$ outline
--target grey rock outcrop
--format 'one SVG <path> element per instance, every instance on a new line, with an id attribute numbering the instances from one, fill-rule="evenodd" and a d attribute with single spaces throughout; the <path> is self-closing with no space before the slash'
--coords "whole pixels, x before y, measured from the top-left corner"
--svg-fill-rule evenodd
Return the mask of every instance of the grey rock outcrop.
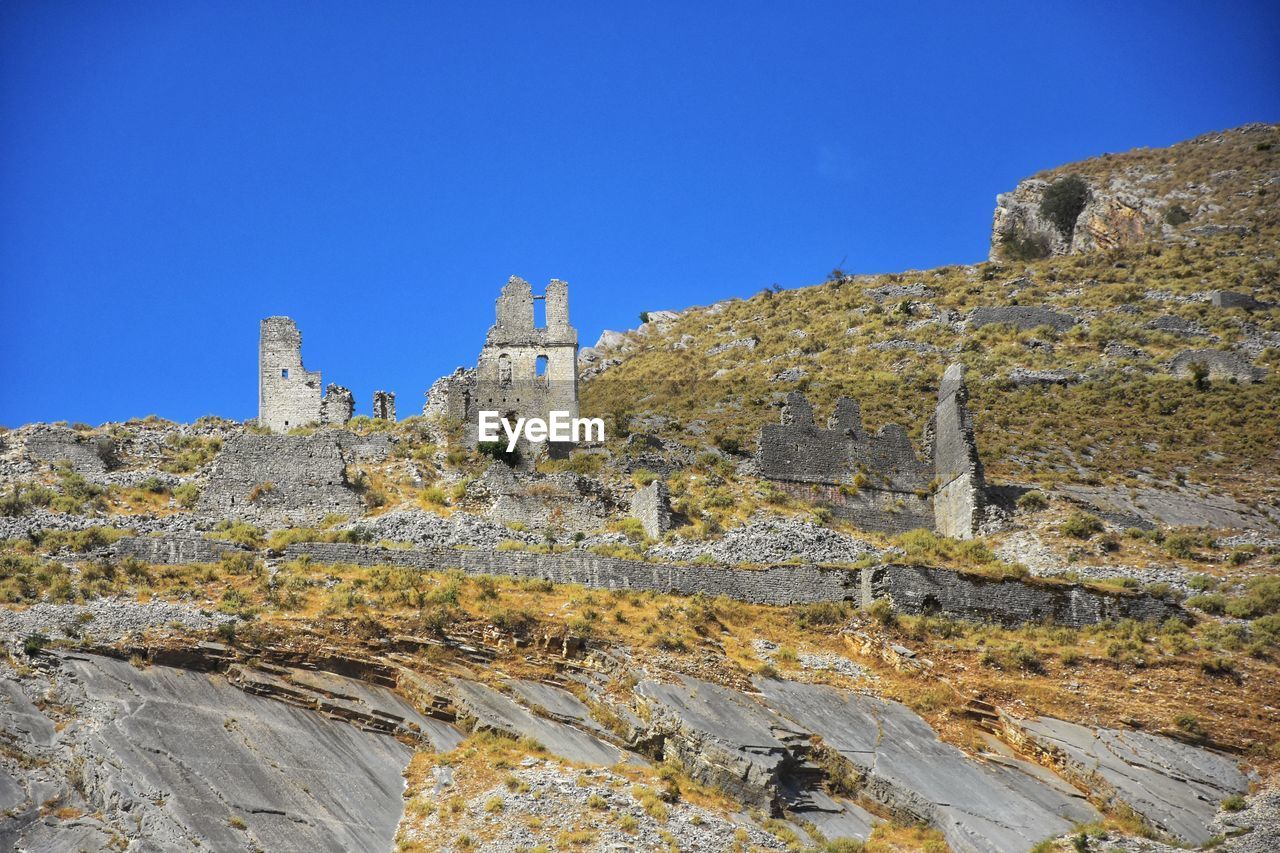
<path id="1" fill-rule="evenodd" d="M 139 668 L 112 658 L 76 654 L 62 656 L 52 678 L 65 707 L 77 708 L 73 725 L 60 726 L 30 703 L 15 680 L 0 678 L 0 727 L 10 739 L 9 750 L 27 758 L 22 765 L 0 761 L 0 790 L 10 802 L 9 816 L 0 826 L 0 844 L 6 849 L 106 849 L 123 842 L 140 851 L 262 848 L 283 851 L 333 851 L 391 849 L 402 807 L 403 771 L 413 751 L 391 736 L 371 733 L 311 711 L 256 696 L 230 686 L 222 676 L 162 666 Z M 43 803 L 60 802 L 82 817 L 56 820 L 40 816 Z"/>
<path id="2" fill-rule="evenodd" d="M 1188 377 L 1192 375 L 1192 365 L 1201 365 L 1212 379 L 1232 380 L 1246 384 L 1262 381 L 1265 377 L 1266 371 L 1253 365 L 1236 353 L 1216 350 L 1192 350 L 1180 354 L 1170 361 L 1169 370 L 1174 375 Z"/>
<path id="3" fill-rule="evenodd" d="M 1012 723 L 1022 736 L 1046 752 L 1068 775 L 1109 799 L 1124 803 L 1155 826 L 1184 842 L 1199 846 L 1214 836 L 1209 826 L 1226 796 L 1245 793 L 1249 782 L 1233 760 L 1224 755 L 1143 732 L 1091 728 L 1045 717 Z"/>
<path id="4" fill-rule="evenodd" d="M 607 766 L 611 766 L 625 760 L 636 760 L 618 748 L 574 726 L 534 714 L 509 697 L 486 685 L 455 678 L 452 682 L 455 702 L 461 714 L 470 719 L 475 727 L 499 731 L 517 737 L 529 737 L 555 754 L 572 761 Z"/>
<path id="5" fill-rule="evenodd" d="M 971 328 L 976 329 L 986 325 L 999 324 L 1010 325 L 1024 331 L 1047 326 L 1058 332 L 1064 332 L 1079 322 L 1071 315 L 1044 307 L 1030 306 L 984 306 L 975 309 L 968 315 L 968 322 Z"/>
<path id="6" fill-rule="evenodd" d="M 899 703 L 822 686 L 767 679 L 758 682 L 763 702 L 801 729 L 818 735 L 862 776 L 863 793 L 901 819 L 926 823 L 941 830 L 953 851 L 1025 851 L 1038 842 L 1069 831 L 1075 824 L 1099 818 L 1083 796 L 1063 783 L 1046 781 L 1031 765 L 1013 761 L 1000 768 L 974 760 L 939 739 L 925 721 Z"/>

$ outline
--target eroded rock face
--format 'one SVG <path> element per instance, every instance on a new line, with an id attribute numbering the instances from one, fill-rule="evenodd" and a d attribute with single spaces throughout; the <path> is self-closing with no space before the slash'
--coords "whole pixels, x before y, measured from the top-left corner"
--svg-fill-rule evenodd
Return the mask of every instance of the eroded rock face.
<path id="1" fill-rule="evenodd" d="M 372 734 L 319 713 L 244 693 L 217 675 L 161 666 L 138 668 L 124 661 L 89 655 L 63 655 L 48 687 L 72 722 L 61 727 L 35 706 L 10 672 L 0 682 L 0 728 L 13 751 L 29 757 L 23 766 L 9 758 L 0 761 L 0 792 L 12 817 L 0 823 L 0 845 L 5 849 L 101 849 L 123 843 L 144 851 L 257 849 L 287 851 L 390 850 L 402 808 L 403 772 L 412 750 L 391 736 Z M 51 799 L 67 810 L 58 821 L 40 817 L 41 805 Z"/>
<path id="2" fill-rule="evenodd" d="M 1094 729 L 1044 717 L 1016 723 L 1026 738 L 1049 754 L 1068 774 L 1103 795 L 1128 805 L 1151 824 L 1184 842 L 1201 845 L 1215 835 L 1210 826 L 1224 798 L 1247 791 L 1248 780 L 1230 757 L 1144 732 Z"/>
<path id="3" fill-rule="evenodd" d="M 474 720 L 474 725 L 482 729 L 492 729 L 519 737 L 528 737 L 545 747 L 554 754 L 570 760 L 584 763 L 611 766 L 628 758 L 623 751 L 593 735 L 567 724 L 533 714 L 509 697 L 485 685 L 460 679 L 453 679 L 454 699 L 460 711 Z M 572 696 L 558 697 L 560 703 L 569 704 Z"/>
<path id="4" fill-rule="evenodd" d="M 1068 230 L 1061 229 L 1044 215 L 1041 205 L 1052 182 L 1036 178 L 1021 181 L 1013 191 L 998 195 L 993 220 L 990 259 L 994 261 L 1027 259 L 1108 249 L 1144 242 L 1163 233 L 1162 201 L 1122 184 L 1103 186 L 1090 182 L 1087 200 Z"/>
<path id="5" fill-rule="evenodd" d="M 1011 763 L 998 770 L 940 741 L 925 721 L 898 703 L 821 686 L 767 679 L 759 683 L 763 701 L 797 726 L 816 734 L 864 777 L 865 793 L 903 819 L 922 821 L 942 830 L 953 851 L 1023 851 L 1041 840 L 1068 832 L 1076 823 L 1099 819 L 1084 797 L 1063 784 L 1048 784 L 1030 768 Z"/>

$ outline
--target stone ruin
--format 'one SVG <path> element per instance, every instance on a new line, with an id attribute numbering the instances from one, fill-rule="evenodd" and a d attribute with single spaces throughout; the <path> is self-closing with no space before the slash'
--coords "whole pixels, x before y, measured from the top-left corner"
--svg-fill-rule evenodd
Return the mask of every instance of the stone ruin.
<path id="1" fill-rule="evenodd" d="M 395 396 L 394 392 L 380 391 L 374 391 L 373 400 L 372 415 L 374 419 L 396 422 Z"/>
<path id="2" fill-rule="evenodd" d="M 981 462 L 977 452 L 974 428 L 968 406 L 968 394 L 962 364 L 954 363 L 946 369 L 939 390 L 937 409 L 929 431 L 932 435 L 932 453 L 935 474 L 933 495 L 935 528 L 938 534 L 959 539 L 972 538 L 979 524 L 985 481 Z"/>
<path id="3" fill-rule="evenodd" d="M 765 425 L 760 432 L 758 463 L 760 474 L 798 498 L 829 507 L 834 515 L 866 529 L 897 533 L 923 527 L 955 538 L 970 538 L 976 533 L 984 486 L 982 468 L 978 459 L 961 365 L 951 365 L 942 379 L 937 410 L 923 435 L 927 458 L 918 458 L 906 430 L 892 423 L 873 434 L 865 430 L 857 402 L 844 396 L 838 399 L 825 429 L 817 426 L 810 402 L 798 391 L 788 395 L 778 424 Z"/>
<path id="4" fill-rule="evenodd" d="M 321 394 L 321 372 L 305 370 L 301 355 L 301 335 L 294 321 L 285 315 L 263 318 L 260 327 L 259 367 L 259 410 L 257 424 L 275 433 L 286 433 L 293 429 L 310 426 L 342 426 L 354 416 L 354 396 L 348 388 L 330 383 Z M 374 417 L 395 421 L 394 393 L 378 390 L 374 395 Z"/>
<path id="5" fill-rule="evenodd" d="M 262 319 L 260 327 L 259 369 L 259 407 L 258 424 L 274 432 L 286 432 L 294 428 L 315 424 L 320 421 L 322 400 L 321 372 L 305 370 L 301 356 L 301 335 L 292 319 L 283 315 Z"/>
<path id="6" fill-rule="evenodd" d="M 324 424 L 343 425 L 354 416 L 354 396 L 349 389 L 330 383 L 327 387 L 321 406 L 320 422 Z"/>
<path id="7" fill-rule="evenodd" d="M 478 442 L 478 419 L 480 410 L 496 411 L 513 422 L 518 417 L 547 418 L 551 410 L 567 412 L 569 417 L 578 417 L 577 331 L 569 324 L 567 283 L 552 279 L 543 297 L 534 296 L 530 283 L 512 275 L 496 301 L 496 321 L 489 330 L 474 372 L 463 372 L 452 377 L 445 392 L 444 415 L 464 424 L 464 442 L 473 448 Z M 543 302 L 546 323 L 538 325 L 535 318 L 536 302 Z"/>

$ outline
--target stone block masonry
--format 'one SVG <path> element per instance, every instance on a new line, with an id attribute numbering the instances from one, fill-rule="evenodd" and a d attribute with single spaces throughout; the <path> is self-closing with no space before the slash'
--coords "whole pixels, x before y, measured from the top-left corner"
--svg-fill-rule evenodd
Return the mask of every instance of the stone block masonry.
<path id="1" fill-rule="evenodd" d="M 354 416 L 354 398 L 352 393 L 349 389 L 332 383 L 327 386 L 325 396 L 321 405 L 321 423 L 324 425 L 341 426 L 347 423 Z"/>
<path id="2" fill-rule="evenodd" d="M 581 551 L 548 554 L 421 547 L 398 549 L 340 543 L 298 543 L 285 548 L 286 559 L 307 558 L 325 564 L 390 565 L 429 571 L 460 570 L 467 574 L 540 579 L 595 588 L 650 590 L 662 593 L 720 595 L 749 603 L 780 606 L 831 601 L 851 601 L 865 607 L 869 598 L 887 597 L 898 611 L 910 614 L 934 613 L 1010 626 L 1046 622 L 1074 628 L 1125 618 L 1160 621 L 1183 612 L 1175 605 L 1148 594 L 1111 594 L 1081 586 L 1025 582 L 1014 579 L 993 579 L 928 567 L 891 565 L 862 570 L 808 565 L 743 569 L 720 566 L 662 564 L 608 557 Z"/>
<path id="3" fill-rule="evenodd" d="M 243 549 L 232 543 L 206 539 L 196 535 L 187 536 L 168 535 L 155 537 L 142 536 L 126 537 L 116 541 L 109 549 L 112 556 L 118 559 L 129 557 L 151 564 L 180 564 L 217 562 L 224 553 L 248 553 Z"/>
<path id="4" fill-rule="evenodd" d="M 778 483 L 783 490 L 799 498 L 827 505 L 835 515 L 866 529 L 897 533 L 916 528 L 932 528 L 934 520 L 929 488 L 932 472 L 927 462 L 917 457 L 905 429 L 890 423 L 874 435 L 865 431 L 857 402 L 840 397 L 825 429 L 817 427 L 810 402 L 801 394 L 793 391 L 787 398 L 778 424 L 766 425 L 761 430 L 757 462 L 761 475 Z"/>
<path id="5" fill-rule="evenodd" d="M 932 428 L 936 491 L 934 495 L 935 529 L 939 534 L 959 539 L 971 539 L 977 530 L 985 486 L 983 470 L 977 451 L 972 420 L 968 408 L 968 393 L 964 381 L 963 366 L 957 362 L 946 369 L 939 390 L 939 397 Z"/>
<path id="6" fill-rule="evenodd" d="M 647 536 L 653 539 L 659 539 L 672 525 L 672 515 L 670 503 L 669 490 L 665 482 L 659 479 L 637 490 L 632 499 L 632 515 L 641 522 Z"/>
<path id="7" fill-rule="evenodd" d="M 550 410 L 564 411 L 572 418 L 578 416 L 577 332 L 569 323 L 567 283 L 552 279 L 542 297 L 535 297 L 528 281 L 512 276 L 503 288 L 495 306 L 495 323 L 489 330 L 474 371 L 451 378 L 445 393 L 444 413 L 464 424 L 464 443 L 473 448 L 478 440 L 478 412 L 494 411 L 514 422 L 518 417 L 548 419 Z M 545 324 L 537 325 L 535 305 L 540 301 L 544 304 Z"/>
<path id="8" fill-rule="evenodd" d="M 395 396 L 394 392 L 380 391 L 375 391 L 373 396 L 372 415 L 374 419 L 396 422 Z"/>
<path id="9" fill-rule="evenodd" d="M 27 456 L 32 460 L 54 464 L 66 461 L 75 472 L 86 476 L 105 473 L 111 466 L 115 453 L 114 442 L 107 436 L 86 435 L 66 427 L 50 425 L 36 425 L 26 440 L 24 448 Z"/>
<path id="10" fill-rule="evenodd" d="M 304 369 L 301 354 L 301 335 L 292 319 L 282 316 L 262 319 L 260 329 L 259 374 L 259 407 L 258 424 L 275 432 L 286 432 L 294 428 L 320 423 L 321 419 L 321 373 Z"/>
<path id="11" fill-rule="evenodd" d="M 817 427 L 811 403 L 797 391 L 788 395 L 781 411 L 780 423 L 761 428 L 757 464 L 759 472 L 793 497 L 829 508 L 834 515 L 865 529 L 898 534 L 920 528 L 934 530 L 946 536 L 965 539 L 975 535 L 983 506 L 985 485 L 961 365 L 957 363 L 947 368 L 940 385 L 938 406 L 924 432 L 925 460 L 917 457 L 906 431 L 896 424 L 885 425 L 876 435 L 865 431 L 858 404 L 849 398 L 839 397 L 825 429 Z"/>
<path id="12" fill-rule="evenodd" d="M 197 506 L 198 513 L 229 519 L 243 519 L 262 524 L 315 524 L 330 512 L 359 517 L 364 511 L 363 500 L 344 474 L 347 456 L 334 430 L 308 436 L 288 436 L 245 434 L 234 437 L 227 442 L 212 465 L 208 483 Z"/>

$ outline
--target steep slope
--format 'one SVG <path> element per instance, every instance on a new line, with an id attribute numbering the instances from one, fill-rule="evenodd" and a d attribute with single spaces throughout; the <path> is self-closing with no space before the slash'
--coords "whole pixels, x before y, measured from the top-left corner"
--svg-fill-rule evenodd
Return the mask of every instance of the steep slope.
<path id="1" fill-rule="evenodd" d="M 943 368 L 953 360 L 968 367 L 980 449 L 989 476 L 998 482 L 1103 484 L 1190 490 L 1275 506 L 1280 472 L 1280 431 L 1275 404 L 1280 383 L 1280 278 L 1277 188 L 1280 183 L 1280 130 L 1258 125 L 1164 149 L 1104 157 L 1044 173 L 1037 182 L 1080 174 L 1095 188 L 1093 197 L 1142 191 L 1146 210 L 1183 199 L 1192 218 L 1177 225 L 1166 224 L 1102 251 L 1099 239 L 1061 256 L 880 275 L 836 276 L 820 285 L 674 312 L 653 312 L 649 323 L 628 334 L 607 333 L 584 357 L 591 375 L 584 386 L 584 410 L 612 413 L 658 427 L 650 430 L 695 445 L 709 439 L 723 447 L 751 448 L 763 423 L 775 421 L 783 392 L 800 387 L 823 414 L 840 394 L 856 398 L 870 428 L 895 421 L 919 437 Z M 1245 300 L 1214 296 L 1215 290 L 1239 293 Z"/>

